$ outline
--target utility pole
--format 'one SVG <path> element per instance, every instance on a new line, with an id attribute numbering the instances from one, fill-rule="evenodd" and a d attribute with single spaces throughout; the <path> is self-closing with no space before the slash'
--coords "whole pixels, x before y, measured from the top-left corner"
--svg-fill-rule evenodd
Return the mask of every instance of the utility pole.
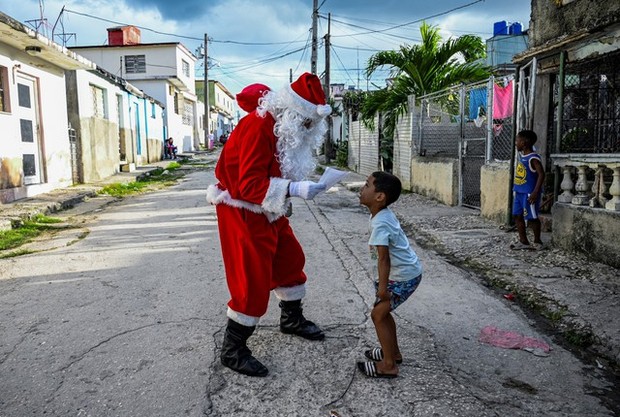
<path id="1" fill-rule="evenodd" d="M 293 70 L 291 67 L 289 70 L 289 83 L 292 83 L 293 81 Z"/>
<path id="2" fill-rule="evenodd" d="M 211 145 L 209 141 L 210 119 L 209 91 L 208 76 L 208 37 L 206 32 L 204 35 L 204 93 L 205 117 L 204 126 L 205 144 L 209 149 Z"/>
<path id="3" fill-rule="evenodd" d="M 325 36 L 325 69 L 324 88 L 326 100 L 329 101 L 331 93 L 330 84 L 330 41 L 331 19 L 331 12 L 328 15 L 328 28 L 327 32 Z M 328 127 L 327 135 L 325 140 L 324 147 L 325 162 L 327 165 L 330 161 L 332 150 L 332 143 L 331 139 L 332 133 L 332 119 L 330 115 L 327 117 Z"/>
<path id="4" fill-rule="evenodd" d="M 318 41 L 317 37 L 318 27 L 318 0 L 313 0 L 312 28 L 312 39 L 311 62 L 311 73 L 317 75 L 317 58 L 318 44 L 317 46 Z"/>

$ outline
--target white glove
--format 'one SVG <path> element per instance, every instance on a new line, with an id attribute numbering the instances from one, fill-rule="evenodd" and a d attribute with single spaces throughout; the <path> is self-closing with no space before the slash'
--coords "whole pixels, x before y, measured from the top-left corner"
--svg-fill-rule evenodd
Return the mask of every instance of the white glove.
<path id="1" fill-rule="evenodd" d="M 300 181 L 298 182 L 291 182 L 289 185 L 289 195 L 292 197 L 300 197 L 307 200 L 312 199 L 319 193 L 325 190 L 326 186 L 323 184 L 310 181 Z"/>

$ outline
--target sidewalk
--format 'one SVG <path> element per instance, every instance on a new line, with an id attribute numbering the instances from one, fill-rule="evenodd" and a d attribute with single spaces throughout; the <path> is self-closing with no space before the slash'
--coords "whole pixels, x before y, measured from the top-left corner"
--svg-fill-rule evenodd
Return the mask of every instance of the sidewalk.
<path id="1" fill-rule="evenodd" d="M 590 361 L 598 360 L 598 366 L 608 367 L 607 361 L 617 367 L 620 361 L 620 270 L 588 260 L 585 255 L 565 252 L 553 247 L 549 234 L 542 234 L 548 248 L 542 251 L 516 251 L 508 249 L 517 232 L 505 232 L 497 224 L 480 217 L 478 211 L 461 207 L 450 207 L 416 194 L 404 193 L 392 207 L 411 238 L 424 248 L 432 249 L 451 263 L 470 271 L 472 279 L 478 280 L 511 302 L 519 303 L 532 313 L 532 318 L 545 326 L 562 342 L 569 347 L 576 347 L 590 356 Z M 160 167 L 165 167 L 172 161 L 164 160 L 138 169 L 130 173 L 119 173 L 101 182 L 62 189 L 12 203 L 0 205 L 0 229 L 10 227 L 12 219 L 39 214 L 49 214 L 73 207 L 97 195 L 97 191 L 109 183 L 133 181 Z M 351 171 L 343 183 L 349 190 L 358 191 L 366 177 Z M 216 160 L 219 153 L 197 154 L 197 159 Z M 426 271 L 431 278 L 432 271 Z"/>
<path id="2" fill-rule="evenodd" d="M 424 248 L 432 249 L 451 263 L 471 272 L 472 279 L 478 280 L 505 298 L 507 302 L 516 302 L 532 313 L 530 317 L 545 326 L 556 337 L 558 342 L 586 353 L 588 361 L 598 366 L 617 368 L 620 363 L 620 271 L 612 267 L 591 261 L 583 254 L 565 252 L 553 246 L 550 233 L 543 233 L 542 237 L 548 249 L 539 251 L 510 250 L 509 246 L 516 238 L 516 231 L 505 232 L 498 224 L 480 217 L 478 211 L 462 207 L 449 207 L 417 194 L 403 193 L 400 198 L 392 207 L 411 238 Z M 367 177 L 351 172 L 346 178 L 347 188 L 357 191 Z M 427 271 L 430 280 L 433 271 Z"/>
<path id="3" fill-rule="evenodd" d="M 138 167 L 132 172 L 120 172 L 100 181 L 86 184 L 80 184 L 66 188 L 57 189 L 50 192 L 19 200 L 10 203 L 0 204 L 0 231 L 10 229 L 13 221 L 32 217 L 38 214 L 43 214 L 47 215 L 71 208 L 97 195 L 98 191 L 108 184 L 119 183 L 126 183 L 138 180 L 147 176 L 152 172 L 160 168 L 165 168 L 172 162 L 179 161 L 184 159 L 203 158 L 216 153 L 203 151 L 201 152 L 179 154 L 177 160 L 166 159 Z"/>

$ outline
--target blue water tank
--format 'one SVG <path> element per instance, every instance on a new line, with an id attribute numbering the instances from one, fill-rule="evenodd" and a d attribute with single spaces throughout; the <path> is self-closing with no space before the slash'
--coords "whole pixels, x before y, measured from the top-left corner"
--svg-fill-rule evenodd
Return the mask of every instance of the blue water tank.
<path id="1" fill-rule="evenodd" d="M 494 23 L 494 30 L 493 32 L 494 36 L 501 35 L 507 35 L 509 34 L 509 30 L 508 26 L 507 21 L 499 21 Z"/>
<path id="2" fill-rule="evenodd" d="M 521 23 L 519 22 L 515 22 L 511 24 L 509 30 L 510 35 L 522 35 L 523 29 L 523 27 Z"/>

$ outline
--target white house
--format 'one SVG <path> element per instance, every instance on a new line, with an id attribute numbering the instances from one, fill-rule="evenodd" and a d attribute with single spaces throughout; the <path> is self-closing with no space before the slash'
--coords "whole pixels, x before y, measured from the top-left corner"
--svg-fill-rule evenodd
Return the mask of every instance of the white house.
<path id="1" fill-rule="evenodd" d="M 135 166 L 161 160 L 164 138 L 163 105 L 125 81 L 100 68 L 95 71 L 67 71 L 66 75 L 68 114 L 78 162 L 75 182 L 90 182 L 100 180 L 122 170 L 131 171 Z"/>
<path id="2" fill-rule="evenodd" d="M 65 70 L 94 70 L 94 64 L 44 37 L 12 18 L 0 12 L 0 96 L 0 182 L 0 202 L 5 203 L 73 184 L 73 170 L 67 111 L 65 88 Z"/>
<path id="3" fill-rule="evenodd" d="M 201 128 L 200 119 L 202 115 L 198 113 L 194 71 L 197 58 L 182 44 L 177 42 L 141 44 L 140 31 L 132 25 L 108 29 L 108 45 L 100 46 L 83 46 L 70 48 L 92 61 L 105 70 L 124 79 L 165 106 L 164 124 L 166 137 L 173 137 L 180 150 L 185 151 L 195 150 L 199 141 L 197 134 Z"/>

